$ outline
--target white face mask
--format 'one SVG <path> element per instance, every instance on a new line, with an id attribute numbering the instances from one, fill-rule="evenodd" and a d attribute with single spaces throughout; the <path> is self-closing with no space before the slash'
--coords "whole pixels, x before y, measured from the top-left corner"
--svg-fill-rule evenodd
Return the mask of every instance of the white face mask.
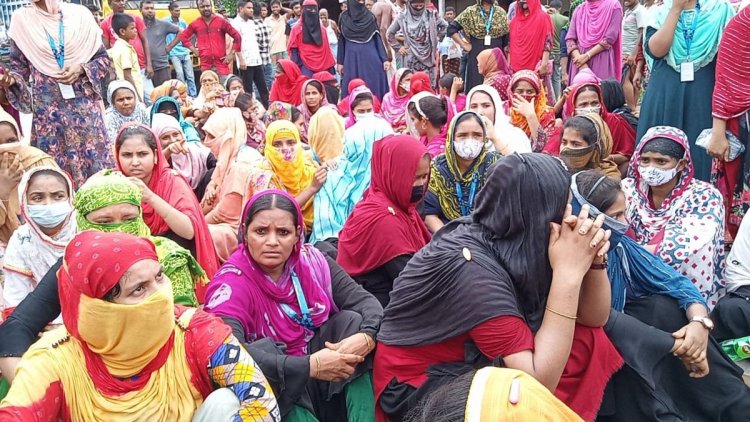
<path id="1" fill-rule="evenodd" d="M 410 82 L 404 82 L 406 83 L 401 83 L 400 86 L 406 93 L 410 92 Z"/>
<path id="2" fill-rule="evenodd" d="M 643 180 L 650 186 L 660 186 L 665 184 L 672 180 L 677 174 L 677 168 L 665 169 L 655 168 L 657 167 L 643 166 L 639 165 L 638 168 L 640 174 Z"/>
<path id="3" fill-rule="evenodd" d="M 468 160 L 472 160 L 479 156 L 482 151 L 484 147 L 484 142 L 480 139 L 475 139 L 472 138 L 468 139 L 454 140 L 454 149 L 457 155 L 463 159 Z"/>
<path id="4" fill-rule="evenodd" d="M 600 114 L 601 110 L 601 106 L 593 106 L 591 107 L 587 107 L 575 108 L 575 115 L 578 116 L 587 114 L 591 113 L 596 114 Z"/>
<path id="5" fill-rule="evenodd" d="M 362 113 L 354 113 L 355 119 L 355 121 L 361 121 L 361 120 L 370 118 L 374 117 L 374 112 L 364 112 Z"/>

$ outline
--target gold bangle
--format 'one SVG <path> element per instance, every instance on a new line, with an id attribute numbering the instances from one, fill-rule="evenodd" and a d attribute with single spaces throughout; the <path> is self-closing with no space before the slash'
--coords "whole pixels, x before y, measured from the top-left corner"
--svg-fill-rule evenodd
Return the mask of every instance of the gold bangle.
<path id="1" fill-rule="evenodd" d="M 372 348 L 370 340 L 368 335 L 364 333 L 361 333 L 364 337 L 365 338 L 368 349 L 370 349 Z"/>
<path id="2" fill-rule="evenodd" d="M 315 376 L 313 377 L 317 378 L 319 374 L 321 364 L 318 356 L 312 356 L 315 358 L 316 364 Z"/>
<path id="3" fill-rule="evenodd" d="M 561 316 L 568 319 L 575 320 L 577 319 L 577 316 L 572 316 L 561 313 L 556 311 L 552 309 L 548 306 L 545 306 L 545 309 L 550 312 L 557 315 Z"/>

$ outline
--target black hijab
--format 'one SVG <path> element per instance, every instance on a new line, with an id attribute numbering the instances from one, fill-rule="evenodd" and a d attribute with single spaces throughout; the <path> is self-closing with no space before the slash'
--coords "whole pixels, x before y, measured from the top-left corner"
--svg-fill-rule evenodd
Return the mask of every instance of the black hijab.
<path id="1" fill-rule="evenodd" d="M 340 17 L 339 22 L 339 26 L 342 36 L 348 41 L 359 43 L 368 43 L 379 30 L 375 17 L 370 10 L 366 8 L 365 4 L 360 3 L 356 0 L 347 0 L 348 9 Z"/>
<path id="2" fill-rule="evenodd" d="M 321 26 L 318 9 L 317 5 L 303 5 L 302 18 L 302 22 L 304 25 L 302 33 L 303 35 L 303 42 L 306 44 L 314 44 L 318 46 L 321 46 L 323 42 L 321 30 Z"/>
<path id="3" fill-rule="evenodd" d="M 486 183 L 477 195 L 477 204 L 472 216 L 455 220 L 436 233 L 432 241 L 413 257 L 395 281 L 390 302 L 385 311 L 378 339 L 385 344 L 403 346 L 430 345 L 464 334 L 479 324 L 499 316 L 517 316 L 523 318 L 533 331 L 537 331 L 541 323 L 552 277 L 547 251 L 549 239 L 549 222 L 561 222 L 569 194 L 570 176 L 560 160 L 545 154 L 516 154 L 501 159 L 490 167 Z"/>

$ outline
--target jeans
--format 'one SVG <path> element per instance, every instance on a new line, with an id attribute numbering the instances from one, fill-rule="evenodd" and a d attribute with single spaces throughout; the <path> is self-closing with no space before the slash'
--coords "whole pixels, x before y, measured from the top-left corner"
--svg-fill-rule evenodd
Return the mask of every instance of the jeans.
<path id="1" fill-rule="evenodd" d="M 141 75 L 143 80 L 144 98 L 144 102 L 146 106 L 150 106 L 152 102 L 150 98 L 150 95 L 154 88 L 152 79 L 148 78 L 146 74 L 146 70 L 142 68 Z"/>
<path id="2" fill-rule="evenodd" d="M 259 65 L 257 66 L 247 66 L 245 70 L 239 70 L 239 73 L 246 91 L 250 93 L 250 89 L 259 94 L 259 98 L 265 108 L 268 107 L 269 92 L 265 80 L 264 65 Z"/>
<path id="3" fill-rule="evenodd" d="M 187 54 L 183 56 L 177 56 L 169 57 L 174 68 L 177 78 L 178 79 L 187 85 L 188 93 L 189 97 L 195 97 L 197 94 L 197 88 L 196 88 L 194 72 L 190 54 Z"/>
<path id="4" fill-rule="evenodd" d="M 271 87 L 274 80 L 274 66 L 272 63 L 268 63 L 270 64 L 263 65 L 264 79 L 265 77 L 266 86 L 269 92 L 270 92 Z"/>
<path id="5" fill-rule="evenodd" d="M 561 86 L 561 81 L 562 71 L 560 61 L 560 56 L 561 55 L 557 54 L 552 57 L 553 61 L 553 70 L 551 80 L 554 93 L 554 96 L 556 100 L 560 97 L 562 89 Z"/>

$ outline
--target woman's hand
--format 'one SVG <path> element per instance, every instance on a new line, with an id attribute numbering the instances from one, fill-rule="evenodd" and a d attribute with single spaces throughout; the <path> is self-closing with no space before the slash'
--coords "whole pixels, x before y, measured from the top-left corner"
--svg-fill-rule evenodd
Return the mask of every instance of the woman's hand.
<path id="1" fill-rule="evenodd" d="M 391 64 L 391 62 L 389 61 L 385 61 L 383 64 L 383 68 L 385 72 L 389 71 Z"/>
<path id="2" fill-rule="evenodd" d="M 165 158 L 169 159 L 173 154 L 186 154 L 189 152 L 185 146 L 185 141 L 174 142 L 166 147 L 163 152 L 164 152 Z"/>
<path id="3" fill-rule="evenodd" d="M 315 192 L 319 191 L 322 186 L 325 182 L 327 178 L 328 168 L 325 164 L 316 169 L 313 180 L 311 186 L 314 188 Z"/>
<path id="4" fill-rule="evenodd" d="M 406 56 L 409 52 L 408 48 L 404 46 L 401 46 L 398 51 L 401 56 Z"/>
<path id="5" fill-rule="evenodd" d="M 15 79 L 10 73 L 10 72 L 7 68 L 0 66 L 0 70 L 3 72 L 0 72 L 0 87 L 5 89 L 9 88 L 16 83 Z"/>
<path id="6" fill-rule="evenodd" d="M 355 371 L 356 365 L 364 361 L 363 357 L 353 354 L 340 353 L 340 352 L 326 348 L 324 348 L 310 356 L 310 376 L 315 379 L 336 382 L 348 379 Z"/>
<path id="7" fill-rule="evenodd" d="M 535 70 L 536 74 L 537 73 L 541 79 L 544 79 L 545 77 L 548 73 L 548 63 L 546 62 L 540 62 L 540 63 Z"/>
<path id="8" fill-rule="evenodd" d="M 472 46 L 470 42 L 463 40 L 461 43 L 461 45 L 465 52 L 469 53 L 472 49 Z"/>
<path id="9" fill-rule="evenodd" d="M 514 109 L 528 119 L 529 119 L 533 116 L 536 116 L 536 112 L 533 104 L 517 94 L 514 94 L 512 101 L 512 105 Z"/>
<path id="10" fill-rule="evenodd" d="M 602 257 L 609 250 L 609 237 L 612 231 L 600 229 L 604 222 L 604 214 L 599 215 L 594 221 L 588 217 L 589 206 L 584 204 L 578 217 L 572 215 L 572 206 L 567 204 L 562 224 L 551 223 L 551 229 L 548 252 L 549 260 L 553 271 L 562 271 L 580 278 L 579 283 L 588 271 L 595 257 Z"/>
<path id="11" fill-rule="evenodd" d="M 20 181 L 23 174 L 23 169 L 18 155 L 5 152 L 0 159 L 0 201 L 8 201 L 12 188 L 16 186 Z"/>
<path id="12" fill-rule="evenodd" d="M 707 154 L 715 159 L 722 161 L 729 161 L 729 153 L 730 151 L 729 142 L 726 136 L 726 131 L 721 131 L 713 130 L 706 149 Z"/>
<path id="13" fill-rule="evenodd" d="M 686 10 L 689 8 L 689 4 L 692 0 L 674 0 L 672 4 L 672 9 L 678 11 Z"/>
<path id="14" fill-rule="evenodd" d="M 84 74 L 84 70 L 82 65 L 79 64 L 75 65 L 68 65 L 64 67 L 60 76 L 57 80 L 59 83 L 68 85 L 72 84 L 77 80 Z"/>
<path id="15" fill-rule="evenodd" d="M 201 204 L 202 208 L 209 208 L 213 207 L 218 191 L 217 185 L 212 182 L 210 182 L 205 191 Z"/>
<path id="16" fill-rule="evenodd" d="M 707 354 L 706 350 L 708 342 L 709 330 L 704 327 L 700 322 L 691 322 L 672 334 L 674 338 L 682 341 L 678 348 L 673 351 L 673 354 L 692 363 L 697 363 L 706 358 Z"/>
<path id="17" fill-rule="evenodd" d="M 588 53 L 583 53 L 585 54 L 580 54 L 573 60 L 575 65 L 580 69 L 582 69 L 587 63 L 590 59 L 590 57 Z"/>
<path id="18" fill-rule="evenodd" d="M 375 341 L 368 335 L 364 333 L 357 333 L 344 339 L 337 343 L 326 342 L 325 344 L 326 348 L 337 351 L 340 353 L 353 354 L 363 357 L 367 356 L 375 347 Z"/>
<path id="19" fill-rule="evenodd" d="M 135 177 L 128 177 L 129 181 L 138 187 L 142 194 L 142 200 L 149 203 L 153 200 L 154 194 L 153 192 L 142 180 Z"/>

